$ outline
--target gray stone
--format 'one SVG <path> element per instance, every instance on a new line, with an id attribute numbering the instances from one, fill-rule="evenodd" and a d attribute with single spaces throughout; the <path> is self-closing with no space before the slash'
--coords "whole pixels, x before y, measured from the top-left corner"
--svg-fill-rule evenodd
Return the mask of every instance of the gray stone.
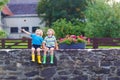
<path id="1" fill-rule="evenodd" d="M 73 78 L 69 79 L 72 80 L 88 80 L 88 77 L 86 76 L 81 75 L 77 76 Z"/>
<path id="2" fill-rule="evenodd" d="M 73 71 L 73 74 L 78 75 L 82 75 L 83 74 L 80 70 L 76 69 Z"/>
<path id="3" fill-rule="evenodd" d="M 16 66 L 10 65 L 8 66 L 6 66 L 2 69 L 12 71 L 17 71 L 17 70 Z"/>
<path id="4" fill-rule="evenodd" d="M 5 78 L 5 80 L 17 80 L 17 76 L 7 76 L 9 77 Z"/>
<path id="5" fill-rule="evenodd" d="M 3 61 L 1 59 L 0 61 L 0 65 L 3 65 Z"/>
<path id="6" fill-rule="evenodd" d="M 39 71 L 33 71 L 25 73 L 25 76 L 29 77 L 33 77 L 37 75 L 39 75 Z"/>
<path id="7" fill-rule="evenodd" d="M 98 62 L 96 61 L 87 61 L 82 64 L 85 66 L 97 66 L 98 64 Z"/>
<path id="8" fill-rule="evenodd" d="M 112 66 L 112 62 L 110 61 L 101 61 L 101 66 Z"/>
<path id="9" fill-rule="evenodd" d="M 66 76 L 60 76 L 53 78 L 53 80 L 68 80 L 70 79 Z"/>
<path id="10" fill-rule="evenodd" d="M 120 66 L 120 60 L 115 60 L 114 63 L 115 66 Z"/>
<path id="11" fill-rule="evenodd" d="M 61 71 L 58 72 L 59 75 L 67 75 L 71 74 L 72 70 L 68 70 L 70 69 L 66 70 L 68 69 Z"/>
<path id="12" fill-rule="evenodd" d="M 110 69 L 97 67 L 93 67 L 92 71 L 96 73 L 97 74 L 109 74 L 110 73 Z"/>
<path id="13" fill-rule="evenodd" d="M 0 59 L 6 59 L 4 58 L 8 57 L 8 55 L 7 51 L 0 51 Z"/>
<path id="14" fill-rule="evenodd" d="M 112 78 L 108 78 L 108 80 L 120 80 L 120 78 L 118 77 L 110 77 Z"/>
<path id="15" fill-rule="evenodd" d="M 10 60 L 8 59 L 6 59 L 5 62 L 6 65 L 9 65 L 10 64 Z"/>
<path id="16" fill-rule="evenodd" d="M 117 75 L 120 76 L 120 69 L 117 70 Z"/>
<path id="17" fill-rule="evenodd" d="M 39 76 L 39 77 L 34 78 L 33 80 L 45 80 L 44 77 Z"/>
<path id="18" fill-rule="evenodd" d="M 53 67 L 49 68 L 47 68 L 41 71 L 41 75 L 43 78 L 44 76 L 46 80 L 50 79 L 56 72 L 55 68 Z"/>
<path id="19" fill-rule="evenodd" d="M 68 60 L 69 60 L 69 56 L 65 55 L 61 55 L 60 57 L 60 61 L 61 59 Z"/>

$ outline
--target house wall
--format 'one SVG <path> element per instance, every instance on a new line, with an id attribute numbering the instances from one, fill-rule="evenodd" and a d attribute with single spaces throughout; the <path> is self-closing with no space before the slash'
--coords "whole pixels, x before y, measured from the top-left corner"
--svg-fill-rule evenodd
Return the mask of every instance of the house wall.
<path id="1" fill-rule="evenodd" d="M 36 60 L 35 64 L 34 62 L 31 62 L 31 50 L 24 50 L 26 49 L 18 50 L 10 50 L 6 49 L 8 50 L 0 50 L 0 80 L 120 80 L 120 49 L 92 49 L 68 50 L 61 50 L 55 51 L 55 55 L 54 62 L 56 64 L 51 65 L 49 62 L 49 60 L 50 56 L 48 54 L 47 56 L 47 64 L 38 64 Z M 43 55 L 43 52 L 41 52 L 41 55 Z M 37 61 L 37 58 L 36 59 Z"/>
<path id="2" fill-rule="evenodd" d="M 43 18 L 40 19 L 39 17 L 35 16 L 13 16 L 9 17 L 5 17 L 3 20 L 4 24 L 4 27 L 3 27 L 9 35 L 7 36 L 10 38 L 20 38 L 24 36 L 26 36 L 26 37 L 28 36 L 23 33 L 21 33 L 21 28 L 24 27 L 29 27 L 29 32 L 32 32 L 32 27 L 35 27 L 40 26 L 38 27 L 43 28 L 45 25 L 45 23 L 40 24 L 40 23 L 42 19 Z M 18 29 L 18 33 L 11 33 L 10 30 L 11 27 L 18 27 L 19 31 Z"/>

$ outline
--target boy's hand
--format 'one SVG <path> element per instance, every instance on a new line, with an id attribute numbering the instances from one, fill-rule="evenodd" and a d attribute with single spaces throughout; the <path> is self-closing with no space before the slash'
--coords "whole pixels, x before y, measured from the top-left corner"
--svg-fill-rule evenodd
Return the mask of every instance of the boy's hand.
<path id="1" fill-rule="evenodd" d="M 56 50 L 60 49 L 58 47 L 58 44 L 55 48 L 55 50 Z"/>
<path id="2" fill-rule="evenodd" d="M 22 32 L 26 31 L 24 30 L 26 29 L 21 29 Z"/>
<path id="3" fill-rule="evenodd" d="M 29 35 L 31 34 L 31 33 L 25 30 L 26 29 L 21 29 L 21 31 Z"/>

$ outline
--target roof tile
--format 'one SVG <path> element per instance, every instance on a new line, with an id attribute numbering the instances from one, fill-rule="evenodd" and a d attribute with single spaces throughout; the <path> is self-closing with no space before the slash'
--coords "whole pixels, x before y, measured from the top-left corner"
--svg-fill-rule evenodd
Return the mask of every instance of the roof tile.
<path id="1" fill-rule="evenodd" d="M 8 4 L 8 5 L 10 9 L 13 13 L 14 14 L 36 14 L 37 12 L 36 13 L 37 5 L 38 4 Z"/>

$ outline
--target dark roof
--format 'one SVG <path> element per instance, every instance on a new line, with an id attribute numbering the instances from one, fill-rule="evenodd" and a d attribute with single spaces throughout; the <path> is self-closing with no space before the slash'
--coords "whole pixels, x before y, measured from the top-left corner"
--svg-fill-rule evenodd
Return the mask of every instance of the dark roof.
<path id="1" fill-rule="evenodd" d="M 34 3 L 32 4 L 8 4 L 8 6 L 14 15 L 19 14 L 36 14 L 37 12 L 36 13 L 37 6 L 38 5 Z"/>
<path id="2" fill-rule="evenodd" d="M 41 0 L 9 0 L 9 3 L 7 4 L 29 4 L 33 3 L 37 3 Z"/>

